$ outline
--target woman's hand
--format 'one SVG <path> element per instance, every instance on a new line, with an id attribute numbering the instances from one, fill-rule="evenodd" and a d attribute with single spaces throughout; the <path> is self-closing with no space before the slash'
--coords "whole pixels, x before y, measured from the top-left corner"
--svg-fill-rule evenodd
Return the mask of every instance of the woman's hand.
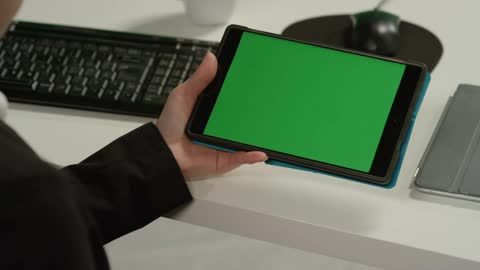
<path id="1" fill-rule="evenodd" d="M 157 126 L 176 159 L 185 178 L 189 180 L 196 178 L 225 173 L 238 167 L 243 164 L 251 164 L 264 161 L 268 158 L 265 153 L 256 151 L 250 152 L 243 152 L 229 153 L 198 145 L 193 143 L 185 134 L 186 125 L 198 96 L 207 86 L 211 82 L 215 75 L 217 70 L 217 61 L 214 55 L 208 52 L 203 61 L 192 77 L 172 91 L 160 116 L 157 122 Z"/>

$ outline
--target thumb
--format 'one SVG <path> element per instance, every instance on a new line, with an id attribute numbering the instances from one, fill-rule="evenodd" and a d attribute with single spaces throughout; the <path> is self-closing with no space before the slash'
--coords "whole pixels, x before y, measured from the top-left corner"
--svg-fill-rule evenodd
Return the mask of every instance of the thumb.
<path id="1" fill-rule="evenodd" d="M 262 152 L 257 151 L 247 152 L 238 152 L 232 153 L 217 151 L 217 174 L 222 174 L 230 171 L 244 164 L 252 164 L 260 162 L 264 162 L 268 158 L 266 154 Z"/>
<path id="2" fill-rule="evenodd" d="M 184 84 L 185 88 L 191 93 L 197 97 L 208 85 L 214 78 L 217 71 L 217 60 L 215 56 L 211 52 L 207 52 L 202 62 L 194 73 Z"/>

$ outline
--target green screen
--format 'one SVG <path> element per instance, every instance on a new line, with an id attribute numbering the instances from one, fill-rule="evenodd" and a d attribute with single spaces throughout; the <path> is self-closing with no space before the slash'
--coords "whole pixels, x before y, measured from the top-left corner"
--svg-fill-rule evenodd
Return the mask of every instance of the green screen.
<path id="1" fill-rule="evenodd" d="M 335 165 L 369 173 L 389 113 L 405 69 L 405 65 L 281 39 L 248 32 L 244 32 L 233 60 L 203 134 Z"/>

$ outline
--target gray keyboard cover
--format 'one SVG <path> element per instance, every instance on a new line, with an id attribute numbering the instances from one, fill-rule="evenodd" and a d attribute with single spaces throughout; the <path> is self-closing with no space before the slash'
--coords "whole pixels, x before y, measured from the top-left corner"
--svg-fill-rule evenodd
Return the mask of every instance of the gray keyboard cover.
<path id="1" fill-rule="evenodd" d="M 471 85 L 460 84 L 455 93 L 450 99 L 441 118 L 429 145 L 415 175 L 415 185 L 421 190 L 465 199 L 480 200 L 480 91 L 480 87 Z"/>

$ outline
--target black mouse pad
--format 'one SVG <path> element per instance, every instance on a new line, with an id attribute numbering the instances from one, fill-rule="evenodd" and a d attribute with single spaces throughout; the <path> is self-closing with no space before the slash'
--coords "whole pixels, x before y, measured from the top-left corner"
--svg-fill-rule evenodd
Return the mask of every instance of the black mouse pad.
<path id="1" fill-rule="evenodd" d="M 348 47 L 348 40 L 350 32 L 352 28 L 352 23 L 350 15 L 333 15 L 308 19 L 294 23 L 287 27 L 281 34 L 295 39 L 328 44 L 340 47 Z M 394 57 L 406 60 L 411 60 L 420 62 L 426 64 L 431 73 L 438 63 L 443 53 L 443 48 L 441 42 L 433 33 L 419 26 L 408 22 L 402 21 L 399 27 L 401 38 L 401 42 L 399 51 Z"/>

